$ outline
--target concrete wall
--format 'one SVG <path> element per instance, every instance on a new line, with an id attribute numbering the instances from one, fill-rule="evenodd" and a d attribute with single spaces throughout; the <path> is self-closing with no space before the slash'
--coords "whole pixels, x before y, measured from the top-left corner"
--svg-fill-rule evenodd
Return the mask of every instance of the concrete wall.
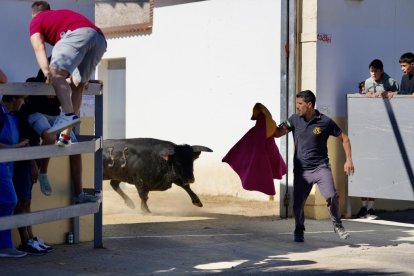
<path id="1" fill-rule="evenodd" d="M 31 5 L 34 1 L 22 0 L 2 0 L 0 4 L 0 32 L 2 35 L 0 42 L 0 52 L 1 50 L 0 65 L 1 69 L 7 74 L 10 82 L 23 82 L 29 77 L 37 75 L 38 67 L 29 38 L 29 23 L 31 19 Z M 45 197 L 40 191 L 38 183 L 33 186 L 32 211 L 64 206 L 70 204 L 72 195 L 70 178 L 68 157 L 60 157 L 58 158 L 52 158 L 49 167 L 49 175 L 53 191 L 51 197 Z M 33 226 L 34 234 L 39 236 L 49 243 L 63 243 L 65 240 L 65 232 L 69 231 L 70 224 L 70 220 L 63 220 Z M 94 1 L 90 0 L 58 0 L 51 1 L 52 9 L 67 8 L 80 12 L 92 20 L 94 20 Z M 83 173 L 84 188 L 93 187 L 93 155 L 88 154 L 83 157 L 84 164 Z M 91 240 L 93 236 L 91 216 L 85 216 L 81 218 L 81 233 L 80 240 Z M 17 246 L 21 242 L 16 230 L 14 233 L 14 241 Z M 83 133 L 92 127 L 86 123 L 82 128 Z"/>
<path id="2" fill-rule="evenodd" d="M 208 1 L 173 1 L 173 5 L 167 1 L 160 3 L 155 2 L 153 31 L 149 34 L 109 39 L 105 59 L 126 58 L 126 137 L 150 137 L 169 140 L 179 144 L 183 143 L 204 145 L 213 149 L 214 153 L 203 153 L 196 163 L 195 169 L 196 183 L 192 186 L 196 192 L 202 193 L 231 195 L 249 198 L 268 199 L 263 194 L 243 191 L 238 176 L 221 159 L 227 152 L 254 124 L 250 119 L 253 106 L 257 102 L 261 102 L 267 106 L 277 121 L 279 117 L 280 57 L 280 1 L 268 0 L 253 1 L 249 0 L 212 0 Z"/>

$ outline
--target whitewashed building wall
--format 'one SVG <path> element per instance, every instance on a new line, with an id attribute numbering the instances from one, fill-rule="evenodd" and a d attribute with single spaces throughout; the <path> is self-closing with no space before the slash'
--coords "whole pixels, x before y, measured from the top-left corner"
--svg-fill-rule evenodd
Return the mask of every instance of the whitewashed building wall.
<path id="1" fill-rule="evenodd" d="M 203 145 L 212 148 L 214 153 L 203 153 L 196 162 L 195 173 L 196 181 L 192 188 L 197 192 L 213 194 L 232 195 L 250 198 L 267 199 L 263 194 L 243 191 L 238 177 L 222 159 L 227 152 L 254 124 L 250 119 L 253 106 L 257 102 L 261 102 L 267 106 L 277 121 L 279 116 L 280 80 L 280 1 L 268 0 L 211 0 L 180 4 L 166 5 L 164 1 L 155 2 L 152 33 L 144 35 L 108 39 L 108 50 L 103 59 L 126 58 L 126 97 L 125 101 L 126 137 L 148 137 L 169 140 L 179 144 L 183 143 Z M 117 133 L 108 133 L 109 137 Z"/>

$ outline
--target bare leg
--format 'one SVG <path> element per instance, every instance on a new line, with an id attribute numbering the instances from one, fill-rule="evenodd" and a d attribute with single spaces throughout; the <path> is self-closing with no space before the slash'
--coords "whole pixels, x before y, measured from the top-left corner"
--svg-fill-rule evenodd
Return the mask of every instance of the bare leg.
<path id="1" fill-rule="evenodd" d="M 80 154 L 76 154 L 78 155 L 72 155 L 68 158 L 70 158 L 70 169 L 72 181 L 73 183 L 75 196 L 77 196 L 81 193 L 83 188 L 82 177 L 82 159 Z"/>
<path id="2" fill-rule="evenodd" d="M 70 169 L 73 186 L 73 190 L 75 195 L 75 199 L 74 200 L 76 204 L 78 203 L 95 202 L 99 200 L 100 198 L 99 196 L 88 194 L 83 192 L 82 171 L 82 159 L 80 154 L 75 154 L 77 155 L 71 155 L 69 161 L 70 159 Z"/>
<path id="3" fill-rule="evenodd" d="M 72 80 L 70 84 L 70 86 L 72 93 L 72 97 L 71 97 L 73 109 L 75 114 L 79 115 L 80 113 L 80 109 L 82 101 L 82 96 L 85 85 L 84 83 L 77 83 L 76 81 Z"/>
<path id="4" fill-rule="evenodd" d="M 46 129 L 42 134 L 41 136 L 42 138 L 42 145 L 50 145 L 55 143 L 56 139 L 56 138 L 55 134 L 48 134 Z M 39 169 L 40 173 L 45 174 L 47 173 L 48 166 L 50 159 L 50 158 L 39 159 Z"/>
<path id="5" fill-rule="evenodd" d="M 69 84 L 67 83 L 66 78 L 66 76 L 70 75 L 66 71 L 55 68 L 51 68 L 51 74 L 52 76 L 50 81 L 54 88 L 57 96 L 61 104 L 62 112 L 66 114 L 71 113 L 75 112 L 74 111 L 71 99 L 71 88 Z"/>
<path id="6" fill-rule="evenodd" d="M 15 214 L 19 214 L 26 213 L 30 212 L 30 200 L 20 200 L 17 205 L 14 212 Z M 26 227 L 22 227 L 18 228 L 18 230 L 22 244 L 27 243 L 28 240 L 34 237 L 30 228 L 30 232 L 27 225 Z"/>

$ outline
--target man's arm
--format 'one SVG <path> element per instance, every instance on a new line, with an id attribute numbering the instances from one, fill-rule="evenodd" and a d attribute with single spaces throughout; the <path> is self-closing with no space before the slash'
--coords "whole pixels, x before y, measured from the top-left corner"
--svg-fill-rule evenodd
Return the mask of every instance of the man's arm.
<path id="1" fill-rule="evenodd" d="M 35 53 L 36 59 L 40 68 L 46 77 L 48 77 L 49 73 L 49 65 L 47 57 L 46 49 L 44 40 L 43 35 L 39 33 L 34 33 L 30 38 L 31 43 Z"/>
<path id="2" fill-rule="evenodd" d="M 387 81 L 389 81 L 389 87 L 388 91 L 387 91 L 383 94 L 382 95 L 383 98 L 387 98 L 390 99 L 395 95 L 397 95 L 399 90 L 399 86 L 398 82 L 391 78 Z"/>
<path id="3" fill-rule="evenodd" d="M 350 140 L 348 136 L 343 132 L 340 132 L 342 133 L 338 136 L 337 137 L 342 143 L 345 152 L 346 158 L 346 160 L 344 166 L 344 172 L 348 175 L 352 175 L 354 172 L 354 166 L 352 161 L 351 146 Z"/>
<path id="4" fill-rule="evenodd" d="M 290 131 L 285 123 L 283 123 L 278 126 L 277 126 L 275 130 L 274 137 L 278 138 L 285 135 L 290 132 Z"/>
<path id="5" fill-rule="evenodd" d="M 6 83 L 8 81 L 7 77 L 4 72 L 0 69 L 0 83 Z"/>

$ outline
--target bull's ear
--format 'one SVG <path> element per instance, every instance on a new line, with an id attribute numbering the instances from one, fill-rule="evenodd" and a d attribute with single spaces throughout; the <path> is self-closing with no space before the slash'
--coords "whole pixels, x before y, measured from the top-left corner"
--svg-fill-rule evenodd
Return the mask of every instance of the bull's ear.
<path id="1" fill-rule="evenodd" d="M 168 161 L 169 157 L 169 156 L 174 154 L 174 148 L 164 148 L 166 149 L 162 149 L 159 153 L 160 157 L 167 161 Z"/>
<path id="2" fill-rule="evenodd" d="M 199 152 L 203 151 L 208 152 L 213 152 L 210 148 L 203 146 L 197 145 L 193 145 L 192 147 L 194 152 Z"/>

